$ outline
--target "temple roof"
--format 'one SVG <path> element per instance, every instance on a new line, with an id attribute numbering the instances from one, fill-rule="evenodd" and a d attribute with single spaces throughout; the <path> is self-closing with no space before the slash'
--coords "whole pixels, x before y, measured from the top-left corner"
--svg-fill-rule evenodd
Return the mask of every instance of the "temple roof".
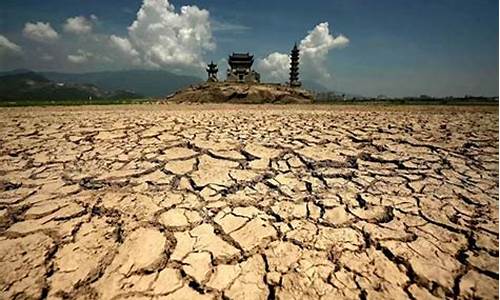
<path id="1" fill-rule="evenodd" d="M 248 53 L 232 53 L 232 55 L 229 55 L 228 63 L 231 65 L 234 64 L 243 64 L 247 65 L 250 64 L 250 66 L 253 62 L 253 55 L 251 55 L 247 52 Z"/>
<path id="2" fill-rule="evenodd" d="M 254 61 L 253 59 L 253 55 L 251 55 L 247 52 L 248 53 L 235 53 L 233 52 L 230 56 L 229 54 L 228 64 L 229 64 L 231 68 L 251 68 L 252 65 Z"/>
<path id="3" fill-rule="evenodd" d="M 248 53 L 235 53 L 233 52 L 229 57 L 230 59 L 237 60 L 251 60 L 253 59 L 253 55 L 251 55 L 247 52 Z"/>

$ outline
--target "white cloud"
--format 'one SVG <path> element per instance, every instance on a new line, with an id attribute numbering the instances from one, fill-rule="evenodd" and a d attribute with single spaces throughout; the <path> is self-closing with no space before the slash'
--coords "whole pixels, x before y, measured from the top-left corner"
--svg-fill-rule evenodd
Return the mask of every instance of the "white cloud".
<path id="1" fill-rule="evenodd" d="M 91 15 L 90 20 L 83 16 L 78 16 L 70 18 L 67 19 L 63 27 L 65 32 L 76 34 L 86 34 L 91 32 L 92 30 L 93 24 L 91 20 L 96 21 L 97 19 L 96 15 Z"/>
<path id="2" fill-rule="evenodd" d="M 181 6 L 180 12 L 176 12 L 175 7 L 166 0 L 144 0 L 136 19 L 128 29 L 129 33 L 128 39 L 130 46 L 130 50 L 124 38 L 115 38 L 114 42 L 118 47 L 131 53 L 135 50 L 144 64 L 151 67 L 168 67 L 182 69 L 202 69 L 204 65 L 202 56 L 206 51 L 215 49 L 215 45 L 212 39 L 212 31 L 209 18 L 209 12 L 196 6 Z"/>
<path id="3" fill-rule="evenodd" d="M 307 36 L 300 42 L 299 49 L 306 55 L 313 57 L 324 57 L 331 49 L 345 47 L 350 42 L 345 36 L 341 35 L 334 37 L 330 34 L 329 30 L 329 26 L 328 22 L 318 24 L 312 31 L 309 31 Z"/>
<path id="4" fill-rule="evenodd" d="M 18 55 L 22 53 L 22 48 L 16 44 L 7 39 L 4 35 L 0 35 L 0 57 L 3 57 L 9 55 Z"/>
<path id="5" fill-rule="evenodd" d="M 135 64 L 140 64 L 141 60 L 139 58 L 139 54 L 137 50 L 133 48 L 132 44 L 130 42 L 127 38 L 124 38 L 113 35 L 111 35 L 110 38 L 110 42 L 113 47 L 117 49 L 127 58 L 132 59 L 132 63 Z"/>
<path id="6" fill-rule="evenodd" d="M 289 55 L 277 52 L 273 52 L 265 58 L 258 61 L 258 67 L 259 71 L 263 72 L 262 74 L 271 79 L 282 82 L 287 80 L 287 74 L 290 64 Z"/>
<path id="7" fill-rule="evenodd" d="M 27 23 L 24 32 L 26 36 L 40 41 L 61 40 L 57 48 L 41 50 L 33 59 L 46 64 L 49 56 L 41 57 L 45 52 L 54 56 L 52 60 L 63 63 L 58 67 L 74 70 L 86 68 L 111 69 L 131 67 L 138 68 L 163 68 L 175 72 L 187 74 L 204 74 L 205 63 L 203 58 L 207 52 L 215 50 L 215 43 L 213 37 L 213 21 L 208 10 L 192 5 L 174 7 L 169 0 L 142 0 L 142 4 L 136 12 L 136 16 L 127 29 L 127 33 L 122 35 L 101 33 L 97 30 L 98 18 L 94 15 L 81 15 L 68 17 L 61 25 L 61 36 L 47 23 Z M 246 30 L 246 28 L 233 24 L 219 24 L 219 30 Z M 76 34 L 82 38 L 74 39 L 69 39 L 69 34 Z M 53 36 L 43 35 L 42 31 L 51 32 Z"/>
<path id="8" fill-rule="evenodd" d="M 325 84 L 331 83 L 332 76 L 325 66 L 326 60 L 329 53 L 332 49 L 345 47 L 349 44 L 349 39 L 343 35 L 334 36 L 330 34 L 328 21 L 317 25 L 313 30 L 309 31 L 307 36 L 300 42 L 298 46 L 300 51 L 300 63 L 299 67 L 302 78 L 306 78 Z M 288 54 L 275 52 L 262 59 L 257 62 L 257 67 L 265 79 L 273 81 L 284 81 L 288 79 L 288 72 L 290 60 Z"/>
<path id="9" fill-rule="evenodd" d="M 246 31 L 251 29 L 251 27 L 245 25 L 232 23 L 221 21 L 215 20 L 215 18 L 212 22 L 213 27 L 213 31 L 224 31 L 228 32 L 228 31 L 237 33 Z"/>
<path id="10" fill-rule="evenodd" d="M 23 30 L 23 35 L 27 38 L 31 39 L 38 42 L 42 42 L 49 43 L 54 41 L 58 39 L 59 37 L 58 33 L 51 27 L 50 23 L 46 23 L 40 22 L 33 23 L 27 22 Z"/>
<path id="11" fill-rule="evenodd" d="M 76 54 L 72 54 L 67 56 L 68 60 L 73 63 L 78 64 L 80 64 L 88 62 L 89 59 L 93 57 L 93 53 L 85 51 L 81 49 L 78 49 Z"/>

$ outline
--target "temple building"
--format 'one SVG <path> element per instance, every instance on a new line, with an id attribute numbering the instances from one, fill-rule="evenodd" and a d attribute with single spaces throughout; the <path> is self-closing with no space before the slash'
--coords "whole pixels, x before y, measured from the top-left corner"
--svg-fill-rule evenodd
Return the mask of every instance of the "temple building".
<path id="1" fill-rule="evenodd" d="M 252 65 L 254 61 L 253 56 L 248 53 L 233 53 L 229 56 L 228 63 L 230 67 L 227 71 L 227 82 L 254 83 L 260 83 L 260 74 L 253 70 L 252 69 Z"/>
<path id="2" fill-rule="evenodd" d="M 292 50 L 291 49 L 290 62 L 290 71 L 289 76 L 290 74 L 289 85 L 292 87 L 299 87 L 301 86 L 301 82 L 299 80 L 299 52 L 300 52 L 296 44 L 295 44 Z"/>
<path id="3" fill-rule="evenodd" d="M 206 70 L 208 74 L 208 78 L 207 81 L 210 82 L 217 82 L 218 80 L 217 76 L 218 70 L 217 64 L 214 64 L 212 60 L 211 63 L 207 65 L 207 66 Z"/>

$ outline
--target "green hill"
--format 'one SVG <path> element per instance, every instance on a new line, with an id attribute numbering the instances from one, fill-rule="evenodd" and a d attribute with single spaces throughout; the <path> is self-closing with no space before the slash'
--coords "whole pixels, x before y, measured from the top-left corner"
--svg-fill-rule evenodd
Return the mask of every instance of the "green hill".
<path id="1" fill-rule="evenodd" d="M 150 97 L 164 97 L 178 90 L 194 84 L 200 83 L 202 79 L 196 77 L 173 74 L 167 71 L 159 70 L 127 70 L 123 71 L 111 71 L 84 73 L 71 73 L 43 72 L 42 75 L 51 80 L 57 82 L 71 83 L 78 84 L 89 83 L 105 90 L 129 90 L 142 95 Z"/>

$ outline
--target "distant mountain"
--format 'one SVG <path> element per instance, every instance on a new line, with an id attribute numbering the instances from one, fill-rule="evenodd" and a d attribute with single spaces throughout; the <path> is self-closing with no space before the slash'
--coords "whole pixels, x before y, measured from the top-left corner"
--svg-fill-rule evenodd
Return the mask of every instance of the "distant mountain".
<path id="1" fill-rule="evenodd" d="M 140 98 L 140 95 L 126 91 L 105 91 L 91 84 L 70 84 L 53 82 L 41 74 L 29 71 L 24 73 L 10 71 L 12 72 L 3 72 L 4 76 L 0 74 L 0 100 L 8 101 L 21 100 L 77 100 L 100 99 L 131 99 Z"/>
<path id="2" fill-rule="evenodd" d="M 92 84 L 102 89 L 109 90 L 129 90 L 142 95 L 150 97 L 163 97 L 185 87 L 202 82 L 202 79 L 192 76 L 187 76 L 174 74 L 167 71 L 159 70 L 125 70 L 123 71 L 111 71 L 84 73 L 69 73 L 47 72 L 42 72 L 42 75 L 51 80 L 57 82 L 84 84 Z"/>
<path id="3" fill-rule="evenodd" d="M 15 70 L 5 71 L 0 72 L 0 76 L 9 75 L 13 75 L 27 73 L 33 72 L 32 70 L 26 69 L 13 69 Z"/>

